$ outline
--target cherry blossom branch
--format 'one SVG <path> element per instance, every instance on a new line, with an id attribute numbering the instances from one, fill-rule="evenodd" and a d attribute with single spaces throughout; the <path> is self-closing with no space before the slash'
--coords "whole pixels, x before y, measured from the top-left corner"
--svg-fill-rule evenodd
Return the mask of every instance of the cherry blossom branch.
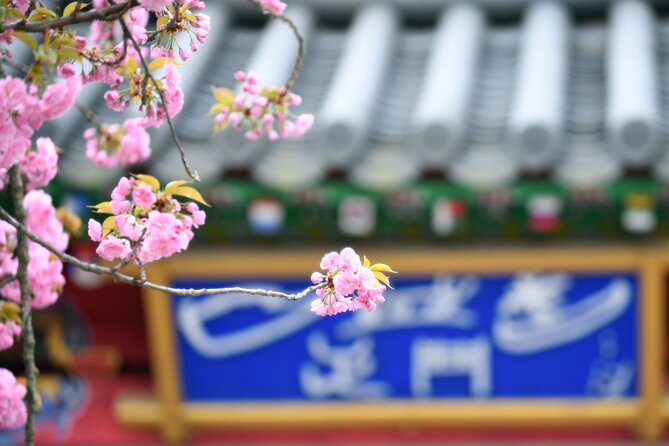
<path id="1" fill-rule="evenodd" d="M 179 152 L 183 166 L 188 176 L 196 182 L 200 182 L 200 176 L 190 165 L 186 157 L 185 150 L 181 143 L 169 114 L 163 91 L 158 85 L 155 79 L 151 74 L 150 70 L 142 53 L 140 46 L 131 33 L 123 17 L 118 18 L 124 33 L 124 39 L 130 40 L 137 53 L 141 64 L 145 72 L 146 79 L 151 81 L 158 94 L 161 104 L 165 113 L 166 121 L 170 130 L 171 136 Z"/>
<path id="2" fill-rule="evenodd" d="M 16 275 L 12 275 L 10 276 L 3 278 L 5 279 L 0 280 L 0 288 L 1 288 L 18 279 Z"/>
<path id="3" fill-rule="evenodd" d="M 291 90 L 301 71 L 303 64 L 306 51 L 306 45 L 305 38 L 298 26 L 291 18 L 283 14 L 277 14 L 267 10 L 262 6 L 258 0 L 247 0 L 253 5 L 264 13 L 268 13 L 275 18 L 284 22 L 290 27 L 298 43 L 298 50 L 292 71 L 288 79 L 284 85 L 287 91 Z"/>
<path id="4" fill-rule="evenodd" d="M 19 166 L 15 164 L 10 170 L 11 193 L 16 215 L 17 231 L 17 243 L 16 252 L 18 259 L 18 267 L 16 275 L 19 281 L 20 295 L 20 303 L 22 323 L 23 351 L 23 357 L 27 382 L 27 391 L 25 399 L 27 407 L 27 418 L 25 426 L 25 444 L 29 446 L 34 445 L 35 425 L 35 415 L 37 407 L 38 396 L 36 384 L 38 371 L 35 362 L 35 340 L 32 322 L 31 305 L 31 289 L 28 274 L 29 255 L 28 250 L 28 232 L 25 225 L 26 217 L 26 212 L 23 206 L 24 187 Z"/>
<path id="5" fill-rule="evenodd" d="M 93 263 L 86 262 L 76 257 L 66 253 L 56 248 L 51 244 L 28 230 L 26 226 L 11 215 L 4 208 L 0 207 L 0 218 L 24 233 L 30 239 L 52 253 L 61 260 L 70 264 L 82 270 L 101 275 L 106 275 L 112 277 L 118 281 L 179 296 L 198 296 L 218 294 L 245 294 L 278 298 L 288 300 L 300 300 L 316 290 L 324 286 L 324 284 L 313 285 L 300 292 L 292 294 L 262 289 L 255 289 L 239 287 L 207 288 L 176 288 L 158 284 L 118 272 L 117 267 L 107 267 Z"/>
<path id="6" fill-rule="evenodd" d="M 98 131 L 102 128 L 102 123 L 91 109 L 79 101 L 75 101 L 74 105 L 84 118 L 88 120 Z M 28 73 L 29 67 L 17 61 L 5 57 L 5 58 L 0 59 L 0 63 L 9 65 L 15 69 L 24 73 Z"/>
<path id="7" fill-rule="evenodd" d="M 107 21 L 117 20 L 131 8 L 139 5 L 138 0 L 128 0 L 128 1 L 106 7 L 94 9 L 84 12 L 75 12 L 67 16 L 52 20 L 33 22 L 22 21 L 12 24 L 8 24 L 0 25 L 0 31 L 11 29 L 16 31 L 35 32 L 44 32 L 52 29 L 61 28 L 75 24 L 86 23 L 96 20 Z"/>
<path id="8" fill-rule="evenodd" d="M 91 109 L 79 101 L 75 101 L 74 105 L 84 118 L 88 120 L 95 128 L 99 133 L 101 130 L 103 125 L 102 123 Z"/>

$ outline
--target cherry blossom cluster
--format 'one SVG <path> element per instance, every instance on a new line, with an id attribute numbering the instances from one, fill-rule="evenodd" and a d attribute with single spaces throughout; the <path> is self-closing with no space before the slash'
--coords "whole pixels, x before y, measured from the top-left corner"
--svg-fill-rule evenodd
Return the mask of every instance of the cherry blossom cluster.
<path id="1" fill-rule="evenodd" d="M 62 262 L 56 258 L 45 248 L 29 240 L 29 251 L 30 261 L 28 265 L 28 277 L 30 282 L 32 294 L 31 307 L 36 308 L 44 308 L 55 303 L 65 283 Z M 34 190 L 26 194 L 23 203 L 27 216 L 27 226 L 30 231 L 48 242 L 58 249 L 63 251 L 67 249 L 69 237 L 57 215 L 50 196 L 42 190 Z M 19 261 L 15 258 L 16 232 L 15 227 L 0 221 L 0 241 L 4 241 L 0 255 L 0 277 L 10 277 L 16 274 Z M 18 281 L 13 281 L 0 289 L 0 295 L 16 302 L 20 302 L 20 291 Z"/>
<path id="2" fill-rule="evenodd" d="M 22 174 L 25 187 L 27 191 L 46 186 L 56 176 L 58 157 L 57 148 L 50 138 L 37 138 L 35 149 L 26 151 L 19 159 L 20 170 Z M 0 190 L 4 189 L 8 181 L 8 169 L 4 168 L 0 168 Z"/>
<path id="3" fill-rule="evenodd" d="M 116 259 L 133 262 L 142 265 L 170 256 L 187 248 L 194 235 L 193 229 L 205 224 L 206 215 L 194 201 L 183 202 L 176 199 L 177 195 L 206 204 L 199 193 L 184 181 L 171 182 L 162 191 L 158 180 L 145 174 L 129 178 L 123 176 L 112 192 L 110 202 L 102 203 L 96 206 L 99 213 L 111 214 L 102 224 L 93 218 L 88 222 L 88 234 L 92 240 L 99 243 L 96 253 L 105 260 L 112 261 Z"/>
<path id="4" fill-rule="evenodd" d="M 187 61 L 193 53 L 198 52 L 198 43 L 204 43 L 208 36 L 210 28 L 210 16 L 196 11 L 205 8 L 205 2 L 198 0 L 181 0 L 177 3 L 171 2 L 165 7 L 161 7 L 157 13 L 157 25 L 155 42 L 151 47 L 151 54 L 152 58 L 165 57 L 174 58 L 177 51 L 182 61 Z M 176 38 L 179 33 L 186 33 L 189 39 L 188 48 L 183 47 Z"/>
<path id="5" fill-rule="evenodd" d="M 90 128 L 85 131 L 84 136 L 86 140 L 86 157 L 96 164 L 103 166 L 130 165 L 147 159 L 151 153 L 150 144 L 150 136 L 143 124 L 143 118 L 132 118 L 127 120 L 122 124 L 104 124 L 99 128 Z"/>
<path id="6" fill-rule="evenodd" d="M 208 38 L 211 19 L 203 12 L 204 0 L 94 0 L 87 2 L 70 1 L 56 10 L 30 0 L 0 0 L 0 55 L 3 63 L 12 58 L 8 45 L 19 39 L 31 48 L 33 56 L 23 78 L 0 77 L 0 190 L 9 183 L 8 171 L 17 164 L 27 192 L 23 200 L 28 231 L 47 242 L 58 251 L 66 251 L 69 239 L 64 227 L 71 217 L 54 208 L 51 197 L 42 190 L 57 173 L 58 150 L 49 138 L 34 138 L 44 122 L 55 119 L 72 108 L 82 85 L 95 82 L 105 84 L 104 99 L 111 110 L 122 111 L 135 104 L 141 115 L 118 124 L 101 124 L 89 113 L 84 113 L 94 126 L 85 132 L 87 158 L 101 166 L 130 165 L 150 157 L 149 127 L 157 127 L 183 110 L 184 98 L 176 57 L 186 62 Z M 207 205 L 200 194 L 185 181 L 175 181 L 163 187 L 150 175 L 121 178 L 111 195 L 111 201 L 95 206 L 98 213 L 109 215 L 101 223 L 92 218 L 88 224 L 88 235 L 99 244 L 96 251 L 106 261 L 118 260 L 143 265 L 185 250 L 194 236 L 194 229 L 204 224 L 207 216 L 197 203 Z M 270 140 L 303 135 L 313 124 L 313 115 L 292 115 L 289 107 L 300 106 L 301 98 L 286 87 L 263 87 L 254 73 L 237 72 L 234 78 L 242 83 L 239 97 L 227 89 L 214 89 L 217 104 L 211 110 L 216 116 L 216 131 L 228 126 L 245 131 L 246 139 L 256 139 L 265 133 Z M 391 271 L 386 265 L 361 264 L 355 253 L 346 250 L 326 255 L 327 274 L 321 275 L 320 306 L 313 310 L 322 315 L 365 307 L 371 310 L 382 301 L 388 280 L 380 271 Z M 0 350 L 10 348 L 21 333 L 19 270 L 16 228 L 0 219 Z M 62 262 L 47 249 L 29 239 L 27 277 L 31 289 L 30 306 L 42 309 L 56 301 L 65 283 Z M 27 411 L 35 412 L 23 402 L 27 391 L 8 370 L 0 369 L 0 429 L 15 428 L 26 422 Z M 92 20 L 89 34 L 80 36 L 77 28 L 63 23 L 80 23 L 88 10 L 108 8 L 105 20 Z M 282 15 L 287 5 L 282 0 L 253 0 L 265 13 Z M 335 269 L 332 254 L 338 255 Z"/>
<path id="7" fill-rule="evenodd" d="M 134 69 L 135 64 L 129 64 L 131 68 L 125 67 L 122 71 L 131 72 L 129 84 L 116 84 L 111 86 L 110 90 L 105 93 L 104 97 L 110 109 L 117 111 L 121 111 L 128 107 L 131 102 L 141 102 L 140 110 L 145 112 L 145 117 L 141 122 L 144 127 L 159 127 L 167 117 L 172 118 L 181 111 L 184 103 L 184 94 L 180 87 L 181 77 L 174 64 L 164 59 L 159 59 L 156 68 L 164 68 L 164 77 L 153 82 L 146 79 L 147 73 L 138 73 L 138 69 Z"/>
<path id="8" fill-rule="evenodd" d="M 8 369 L 0 368 L 0 430 L 11 429 L 19 427 L 26 422 L 27 414 L 27 410 L 23 400 L 26 394 L 26 387 L 22 384 L 18 383 L 13 374 Z"/>
<path id="9" fill-rule="evenodd" d="M 81 78 L 73 73 L 71 66 L 63 66 L 58 70 L 60 75 L 65 78 L 65 82 L 50 84 L 41 95 L 35 85 L 27 83 L 23 80 L 11 77 L 0 78 L 0 135 L 0 168 L 8 169 L 19 162 L 26 151 L 31 145 L 31 138 L 36 130 L 40 128 L 45 121 L 54 119 L 60 116 L 74 104 L 75 97 L 81 86 Z"/>
<path id="10" fill-rule="evenodd" d="M 314 122 L 314 116 L 310 114 L 303 114 L 295 116 L 290 113 L 290 106 L 299 106 L 302 102 L 301 97 L 294 93 L 287 91 L 285 87 L 263 87 L 259 82 L 257 75 L 252 71 L 246 72 L 238 71 L 234 74 L 235 80 L 242 82 L 242 94 L 235 96 L 231 90 L 220 88 L 214 90 L 214 94 L 218 102 L 211 108 L 210 113 L 215 115 L 215 130 L 219 131 L 224 129 L 229 125 L 236 130 L 240 130 L 246 126 L 245 138 L 252 141 L 257 139 L 265 133 L 270 141 L 275 141 L 282 137 L 298 137 L 304 135 L 312 126 Z"/>
<path id="11" fill-rule="evenodd" d="M 388 279 L 384 272 L 395 272 L 387 264 L 370 264 L 366 257 L 362 263 L 358 254 L 351 248 L 346 247 L 340 253 L 330 252 L 323 257 L 320 266 L 326 273 L 314 272 L 311 276 L 312 283 L 324 285 L 316 290 L 318 298 L 311 303 L 311 310 L 320 316 L 332 315 L 348 311 L 355 311 L 362 308 L 373 311 L 377 305 L 384 302 L 383 292 L 390 286 Z"/>

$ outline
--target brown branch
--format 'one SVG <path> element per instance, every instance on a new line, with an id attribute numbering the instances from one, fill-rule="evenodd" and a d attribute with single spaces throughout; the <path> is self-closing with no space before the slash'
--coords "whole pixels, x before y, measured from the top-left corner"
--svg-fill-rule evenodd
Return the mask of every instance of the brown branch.
<path id="1" fill-rule="evenodd" d="M 72 25 L 82 23 L 87 23 L 96 20 L 107 21 L 111 21 L 119 19 L 131 8 L 139 5 L 138 0 L 128 0 L 125 2 L 106 7 L 84 12 L 76 12 L 67 16 L 52 20 L 40 22 L 29 22 L 23 21 L 12 24 L 0 26 L 0 31 L 9 29 L 18 31 L 33 32 L 44 32 L 52 29 L 61 28 Z"/>
<path id="2" fill-rule="evenodd" d="M 18 279 L 16 275 L 12 275 L 10 276 L 3 278 L 5 279 L 0 280 L 0 288 L 1 288 Z"/>
<path id="3" fill-rule="evenodd" d="M 284 22 L 290 27 L 298 43 L 298 50 L 292 71 L 288 79 L 284 85 L 286 91 L 290 91 L 298 77 L 301 71 L 303 64 L 306 51 L 306 42 L 303 34 L 296 23 L 289 17 L 284 14 L 276 14 L 263 8 L 258 0 L 248 0 L 250 3 L 263 12 L 269 14 L 275 18 Z"/>
<path id="4" fill-rule="evenodd" d="M 146 79 L 152 82 L 159 96 L 161 104 L 160 104 L 164 111 L 171 134 L 171 136 L 179 152 L 183 166 L 188 176 L 196 182 L 200 182 L 199 174 L 193 169 L 191 167 L 186 157 L 185 150 L 181 143 L 169 114 L 162 88 L 159 87 L 154 77 L 152 76 L 145 59 L 142 54 L 140 46 L 131 34 L 125 21 L 121 16 L 119 20 L 122 27 L 125 37 L 130 40 L 138 55 L 141 64 L 145 72 Z"/>
<path id="5" fill-rule="evenodd" d="M 27 384 L 27 392 L 25 398 L 27 409 L 27 418 L 25 428 L 25 445 L 34 446 L 35 426 L 35 416 L 39 399 L 37 391 L 37 376 L 38 372 L 35 362 L 35 339 L 32 322 L 31 300 L 32 294 L 28 274 L 29 255 L 28 240 L 28 231 L 24 223 L 27 217 L 23 206 L 24 188 L 20 170 L 18 164 L 9 169 L 11 188 L 11 194 L 17 218 L 17 240 L 16 253 L 18 260 L 18 267 L 16 275 L 19 281 L 20 295 L 20 304 L 22 324 L 23 355 Z"/>
<path id="6" fill-rule="evenodd" d="M 101 275 L 106 275 L 112 277 L 117 281 L 164 292 L 168 294 L 183 296 L 198 296 L 218 294 L 245 294 L 278 298 L 288 300 L 299 300 L 325 285 L 321 284 L 311 286 L 300 292 L 292 294 L 262 289 L 255 289 L 236 287 L 188 289 L 171 287 L 153 283 L 147 280 L 140 279 L 117 271 L 115 267 L 111 268 L 83 261 L 56 248 L 51 244 L 28 230 L 25 225 L 21 223 L 4 209 L 0 206 L 0 218 L 25 233 L 27 237 L 52 253 L 62 261 L 66 262 L 82 270 Z"/>

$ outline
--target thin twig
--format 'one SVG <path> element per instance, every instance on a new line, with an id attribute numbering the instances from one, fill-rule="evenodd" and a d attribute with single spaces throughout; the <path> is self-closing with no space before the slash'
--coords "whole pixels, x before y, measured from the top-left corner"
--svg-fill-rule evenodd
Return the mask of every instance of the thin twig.
<path id="1" fill-rule="evenodd" d="M 18 279 L 16 275 L 12 275 L 10 276 L 3 278 L 5 279 L 0 280 L 0 288 L 1 288 Z"/>
<path id="2" fill-rule="evenodd" d="M 300 300 L 314 291 L 324 286 L 323 284 L 313 285 L 300 292 L 292 294 L 268 290 L 237 287 L 188 289 L 171 287 L 157 284 L 118 272 L 113 268 L 83 261 L 56 248 L 51 244 L 30 231 L 3 208 L 0 206 L 0 218 L 16 228 L 25 232 L 26 236 L 55 255 L 61 260 L 70 264 L 82 270 L 112 277 L 120 282 L 160 291 L 173 295 L 186 296 L 198 296 L 218 294 L 245 294 L 278 298 L 288 300 Z"/>
<path id="3" fill-rule="evenodd" d="M 98 118 L 96 114 L 89 108 L 85 105 L 79 101 L 75 101 L 75 106 L 80 113 L 93 125 L 98 132 L 102 131 L 103 124 Z"/>
<path id="4" fill-rule="evenodd" d="M 9 66 L 10 66 L 18 71 L 25 73 L 29 71 L 30 67 L 24 64 L 13 59 L 10 59 L 6 57 L 0 58 L 0 62 Z"/>
<path id="5" fill-rule="evenodd" d="M 52 29 L 61 28 L 72 25 L 82 23 L 87 23 L 95 20 L 108 21 L 113 21 L 118 19 L 130 9 L 139 5 L 138 0 L 128 0 L 128 1 L 102 8 L 95 9 L 85 12 L 80 12 L 56 19 L 47 21 L 33 22 L 22 21 L 17 23 L 0 25 L 0 31 L 11 29 L 12 30 L 30 32 L 44 32 Z"/>
<path id="6" fill-rule="evenodd" d="M 286 91 L 290 91 L 292 88 L 300 73 L 302 68 L 306 51 L 306 42 L 303 34 L 296 23 L 289 17 L 283 14 L 276 14 L 263 8 L 258 0 L 247 0 L 253 5 L 264 13 L 268 13 L 275 18 L 280 20 L 287 24 L 291 29 L 298 43 L 298 50 L 292 71 L 288 79 L 284 85 Z"/>
<path id="7" fill-rule="evenodd" d="M 122 17 L 119 17 L 119 23 L 121 24 L 125 37 L 130 40 L 137 53 L 146 76 L 153 84 L 159 96 L 162 107 L 165 113 L 166 118 L 171 134 L 171 136 L 179 152 L 183 166 L 188 176 L 196 182 L 200 182 L 199 174 L 193 169 L 191 167 L 186 157 L 185 149 L 183 147 L 179 139 L 172 121 L 170 117 L 164 95 L 162 89 L 158 85 L 154 77 L 152 76 L 145 59 L 142 54 L 141 48 L 130 32 L 126 23 Z"/>

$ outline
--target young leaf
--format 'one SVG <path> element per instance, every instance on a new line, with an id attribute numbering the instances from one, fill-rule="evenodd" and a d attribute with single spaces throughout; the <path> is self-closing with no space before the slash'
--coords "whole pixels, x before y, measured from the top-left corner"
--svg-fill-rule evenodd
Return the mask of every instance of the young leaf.
<path id="1" fill-rule="evenodd" d="M 389 282 L 389 280 L 385 275 L 380 272 L 376 271 L 373 271 L 374 276 L 381 282 L 387 286 L 388 288 L 393 289 Z"/>
<path id="2" fill-rule="evenodd" d="M 102 238 L 106 237 L 114 228 L 115 230 L 115 216 L 110 216 L 105 219 L 102 224 Z"/>
<path id="3" fill-rule="evenodd" d="M 113 214 L 113 211 L 111 207 L 111 203 L 109 202 L 103 202 L 96 205 L 90 206 L 87 207 L 96 209 L 96 213 L 100 213 Z"/>
<path id="4" fill-rule="evenodd" d="M 178 189 L 180 187 L 184 185 L 189 183 L 188 181 L 184 180 L 177 180 L 171 182 L 166 185 L 165 190 L 166 193 L 171 195 L 175 193 L 173 192 Z"/>
<path id="5" fill-rule="evenodd" d="M 155 59 L 150 63 L 148 65 L 149 70 L 152 71 L 162 68 L 168 63 L 170 63 L 174 65 L 179 65 L 174 59 L 167 57 L 160 57 L 156 59 Z"/>
<path id="6" fill-rule="evenodd" d="M 159 17 L 156 22 L 156 29 L 160 30 L 162 28 L 168 23 L 170 19 L 167 15 L 162 15 L 164 16 Z"/>
<path id="7" fill-rule="evenodd" d="M 210 207 L 210 206 L 203 198 L 199 192 L 195 189 L 191 187 L 187 186 L 182 186 L 173 189 L 172 195 L 184 196 L 207 206 Z"/>
<path id="8" fill-rule="evenodd" d="M 19 323 L 21 322 L 20 309 L 18 305 L 14 302 L 4 301 L 0 306 L 0 316 L 4 319 L 13 321 Z"/>
<path id="9" fill-rule="evenodd" d="M 56 13 L 49 9 L 44 7 L 39 7 L 33 11 L 28 19 L 28 22 L 45 21 L 52 19 L 57 19 L 58 17 Z"/>
<path id="10" fill-rule="evenodd" d="M 138 181 L 143 182 L 149 185 L 154 191 L 158 191 L 160 188 L 160 182 L 154 177 L 150 175 L 143 174 L 139 174 L 137 175 L 133 175 Z"/>
<path id="11" fill-rule="evenodd" d="M 373 265 L 369 268 L 373 271 L 381 271 L 386 272 L 397 273 L 396 271 L 392 270 L 393 269 L 389 266 L 385 264 L 381 263 L 378 263 Z"/>
<path id="12" fill-rule="evenodd" d="M 63 11 L 63 17 L 65 17 L 70 15 L 75 12 L 77 5 L 80 2 L 74 1 L 73 1 L 66 6 Z M 87 5 L 88 7 L 88 3 L 81 3 L 80 10 L 83 10 Z"/>
<path id="13" fill-rule="evenodd" d="M 30 46 L 34 52 L 37 48 L 37 43 L 35 39 L 29 34 L 25 32 L 19 31 L 15 31 L 14 33 L 13 31 L 13 36 Z"/>
<path id="14" fill-rule="evenodd" d="M 235 99 L 235 93 L 229 89 L 225 88 L 212 88 L 213 94 L 217 101 L 225 106 L 231 107 Z"/>

